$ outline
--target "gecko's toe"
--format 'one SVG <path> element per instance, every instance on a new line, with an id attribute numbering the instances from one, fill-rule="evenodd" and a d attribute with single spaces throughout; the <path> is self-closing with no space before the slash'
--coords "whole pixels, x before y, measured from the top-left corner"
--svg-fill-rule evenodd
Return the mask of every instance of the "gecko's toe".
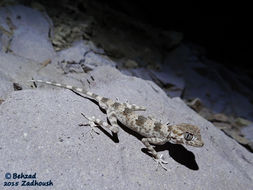
<path id="1" fill-rule="evenodd" d="M 163 160 L 162 156 L 163 157 L 162 153 L 159 157 L 158 155 L 158 158 L 154 158 L 154 159 L 157 163 L 159 165 L 164 169 L 167 171 L 168 170 L 164 165 L 164 164 L 168 164 L 169 163 L 164 160 Z"/>
<path id="2" fill-rule="evenodd" d="M 163 159 L 163 155 L 162 153 L 159 157 L 159 160 L 164 164 L 168 164 L 168 162 L 164 160 Z"/>
<path id="3" fill-rule="evenodd" d="M 119 131 L 118 127 L 113 127 L 109 129 L 114 133 L 118 133 Z"/>

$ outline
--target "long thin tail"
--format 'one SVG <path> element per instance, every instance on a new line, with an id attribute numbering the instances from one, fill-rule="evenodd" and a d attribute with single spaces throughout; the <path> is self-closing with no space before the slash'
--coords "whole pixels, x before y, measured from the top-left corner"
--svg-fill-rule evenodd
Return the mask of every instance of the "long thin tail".
<path id="1" fill-rule="evenodd" d="M 81 88 L 75 87 L 70 85 L 62 84 L 54 82 L 38 80 L 30 80 L 27 82 L 35 82 L 42 83 L 50 85 L 67 89 L 73 90 L 77 92 L 79 92 L 83 94 L 92 99 L 96 100 L 97 102 L 101 102 L 112 105 L 114 103 L 115 103 L 114 101 L 103 97 L 88 91 Z M 126 107 L 135 111 L 145 111 L 146 109 L 145 107 L 134 105 L 136 104 L 123 103 Z"/>
<path id="2" fill-rule="evenodd" d="M 50 85 L 59 87 L 67 89 L 73 90 L 77 92 L 79 92 L 86 95 L 87 96 L 98 101 L 101 99 L 100 96 L 88 91 L 81 88 L 72 86 L 70 85 L 62 84 L 54 82 L 47 81 L 37 80 L 30 80 L 27 82 L 35 82 L 42 83 Z"/>

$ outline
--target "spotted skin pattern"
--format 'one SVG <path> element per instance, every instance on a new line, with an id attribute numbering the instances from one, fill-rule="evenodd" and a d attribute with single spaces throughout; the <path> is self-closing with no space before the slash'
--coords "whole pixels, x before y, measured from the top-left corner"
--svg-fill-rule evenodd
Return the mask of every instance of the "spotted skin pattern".
<path id="1" fill-rule="evenodd" d="M 117 122 L 118 121 L 130 129 L 134 131 L 143 136 L 142 141 L 146 148 L 150 151 L 156 162 L 166 169 L 163 164 L 168 164 L 162 159 L 162 155 L 160 156 L 150 144 L 162 145 L 168 142 L 176 144 L 182 144 L 189 145 L 195 147 L 202 147 L 204 144 L 201 138 L 200 130 L 197 126 L 183 123 L 174 125 L 164 124 L 155 120 L 150 117 L 146 117 L 142 115 L 138 115 L 135 111 L 143 111 L 147 110 L 143 107 L 135 105 L 136 104 L 123 103 L 106 98 L 85 90 L 80 88 L 75 87 L 68 85 L 51 82 L 47 81 L 37 80 L 31 80 L 31 82 L 37 82 L 64 88 L 72 90 L 81 93 L 94 100 L 98 102 L 99 106 L 106 111 L 107 117 L 110 123 L 110 124 L 94 117 L 86 117 L 91 123 L 107 128 L 114 133 L 118 133 L 119 129 Z"/>

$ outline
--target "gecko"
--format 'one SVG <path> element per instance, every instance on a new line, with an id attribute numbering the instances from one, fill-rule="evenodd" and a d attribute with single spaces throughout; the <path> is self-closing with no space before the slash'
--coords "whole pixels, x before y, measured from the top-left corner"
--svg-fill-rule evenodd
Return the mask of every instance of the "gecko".
<path id="1" fill-rule="evenodd" d="M 142 142 L 150 152 L 154 160 L 166 170 L 168 169 L 163 165 L 168 163 L 163 158 L 163 154 L 159 155 L 155 150 L 151 144 L 156 145 L 162 145 L 168 142 L 174 144 L 178 144 L 189 145 L 195 147 L 201 147 L 205 144 L 202 140 L 199 127 L 194 125 L 185 123 L 175 124 L 163 123 L 156 120 L 151 117 L 146 117 L 142 115 L 136 113 L 136 111 L 145 111 L 147 108 L 126 102 L 124 103 L 117 101 L 101 96 L 89 91 L 74 86 L 57 83 L 48 81 L 36 80 L 30 80 L 30 82 L 35 82 L 42 83 L 59 87 L 71 90 L 83 94 L 89 98 L 95 100 L 102 109 L 105 110 L 109 123 L 105 121 L 99 119 L 94 116 L 90 117 L 86 117 L 93 126 L 97 125 L 102 127 L 107 128 L 113 133 L 119 133 L 119 128 L 118 121 L 128 128 L 136 132 L 142 136 Z"/>

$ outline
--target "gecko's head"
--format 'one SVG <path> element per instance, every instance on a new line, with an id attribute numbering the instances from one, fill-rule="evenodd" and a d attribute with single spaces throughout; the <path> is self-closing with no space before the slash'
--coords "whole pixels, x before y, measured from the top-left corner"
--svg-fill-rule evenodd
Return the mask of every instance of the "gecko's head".
<path id="1" fill-rule="evenodd" d="M 173 125 L 169 127 L 170 133 L 170 141 L 173 143 L 180 144 L 184 144 L 196 147 L 201 147 L 205 144 L 204 143 L 201 138 L 200 129 L 196 126 L 182 123 L 182 124 Z"/>

